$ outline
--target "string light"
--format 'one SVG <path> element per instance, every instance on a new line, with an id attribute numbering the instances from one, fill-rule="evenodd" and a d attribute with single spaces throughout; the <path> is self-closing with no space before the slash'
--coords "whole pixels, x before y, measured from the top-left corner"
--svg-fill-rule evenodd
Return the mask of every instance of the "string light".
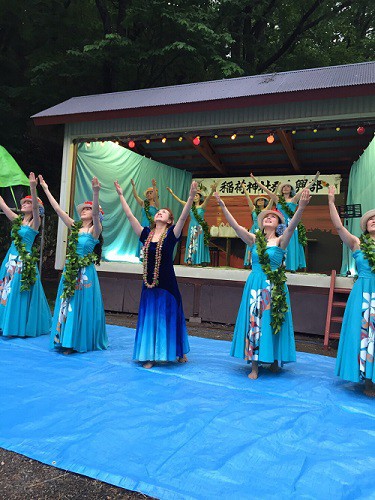
<path id="1" fill-rule="evenodd" d="M 200 136 L 196 136 L 193 140 L 193 144 L 196 146 L 198 146 L 200 143 Z"/>
<path id="2" fill-rule="evenodd" d="M 294 136 L 297 132 L 294 128 L 291 133 L 292 133 Z"/>
<path id="3" fill-rule="evenodd" d="M 357 129 L 357 133 L 360 135 L 364 134 L 365 132 L 365 127 L 361 126 L 360 125 Z"/>
<path id="4" fill-rule="evenodd" d="M 218 139 L 219 136 L 216 134 L 214 136 L 215 139 Z"/>
<path id="5" fill-rule="evenodd" d="M 252 139 L 254 139 L 254 135 L 252 134 L 250 134 L 249 138 Z"/>
<path id="6" fill-rule="evenodd" d="M 133 140 L 129 140 L 128 144 L 129 148 L 134 148 L 135 146 L 135 142 Z"/>
<path id="7" fill-rule="evenodd" d="M 182 142 L 183 141 L 183 137 L 181 135 L 178 139 L 179 142 Z"/>
<path id="8" fill-rule="evenodd" d="M 166 137 L 163 137 L 161 140 L 162 143 L 166 143 L 167 139 Z"/>
<path id="9" fill-rule="evenodd" d="M 237 136 L 237 134 L 235 133 L 233 133 L 230 138 L 232 139 L 230 140 L 235 140 Z"/>
<path id="10" fill-rule="evenodd" d="M 316 129 L 315 127 L 313 130 L 313 133 L 317 133 L 318 131 L 317 127 Z"/>
<path id="11" fill-rule="evenodd" d="M 338 132 L 342 129 L 340 127 L 336 127 L 336 131 Z"/>
<path id="12" fill-rule="evenodd" d="M 151 140 L 148 138 L 145 140 L 146 144 L 150 144 Z"/>
<path id="13" fill-rule="evenodd" d="M 274 136 L 273 134 L 269 134 L 266 140 L 268 144 L 272 144 L 275 140 Z"/>

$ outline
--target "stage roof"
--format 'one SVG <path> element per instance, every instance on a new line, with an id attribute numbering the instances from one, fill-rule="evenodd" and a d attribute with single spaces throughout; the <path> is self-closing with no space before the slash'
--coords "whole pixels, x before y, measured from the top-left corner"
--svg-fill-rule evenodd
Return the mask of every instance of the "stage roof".
<path id="1" fill-rule="evenodd" d="M 318 68 L 166 87 L 75 97 L 32 116 L 36 125 L 66 124 L 65 134 L 76 142 L 108 140 L 118 141 L 123 147 L 129 147 L 129 140 L 135 141 L 133 151 L 168 165 L 190 171 L 196 177 L 247 176 L 250 170 L 259 175 L 310 174 L 318 170 L 328 173 L 346 174 L 372 139 L 375 129 L 375 61 L 339 66 Z M 271 133 L 275 140 L 271 145 L 266 140 Z M 199 135 L 200 143 L 194 145 L 193 138 Z"/>

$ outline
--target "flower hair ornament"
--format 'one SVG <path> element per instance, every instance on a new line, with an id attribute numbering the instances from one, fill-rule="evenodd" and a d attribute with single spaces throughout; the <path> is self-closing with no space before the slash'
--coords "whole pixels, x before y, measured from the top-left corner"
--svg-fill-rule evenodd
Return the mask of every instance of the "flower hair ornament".
<path id="1" fill-rule="evenodd" d="M 93 205 L 93 202 L 91 201 L 85 201 L 85 202 L 78 205 L 77 207 L 77 211 L 80 216 L 83 209 L 84 208 L 88 208 L 92 209 Z M 99 204 L 99 219 L 101 224 L 104 218 L 104 212 L 101 206 Z"/>
<path id="2" fill-rule="evenodd" d="M 40 216 L 44 216 L 45 211 L 44 209 L 44 205 L 42 201 L 38 196 L 37 199 L 39 210 L 39 214 Z M 26 201 L 30 201 L 32 204 L 32 196 L 30 195 L 26 195 L 28 196 L 24 196 L 20 201 L 21 206 Z"/>

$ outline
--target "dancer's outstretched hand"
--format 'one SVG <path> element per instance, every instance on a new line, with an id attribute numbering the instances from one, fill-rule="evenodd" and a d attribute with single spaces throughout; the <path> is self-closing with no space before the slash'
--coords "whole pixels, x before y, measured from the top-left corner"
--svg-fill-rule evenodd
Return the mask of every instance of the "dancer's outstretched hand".
<path id="1" fill-rule="evenodd" d="M 92 182 L 92 187 L 93 191 L 99 191 L 101 186 L 97 178 L 98 177 L 93 177 Z"/>
<path id="2" fill-rule="evenodd" d="M 218 192 L 215 192 L 214 195 L 219 205 L 219 206 L 224 207 L 225 207 L 225 203 L 224 202 L 221 198 Z"/>
<path id="3" fill-rule="evenodd" d="M 114 181 L 114 185 L 117 193 L 119 196 L 123 195 L 123 190 L 120 185 L 118 181 L 116 181 L 118 180 Z"/>
<path id="4" fill-rule="evenodd" d="M 299 206 L 300 206 L 303 208 L 305 208 L 308 204 L 311 198 L 310 192 L 309 189 L 304 189 L 302 192 L 299 202 Z"/>
<path id="5" fill-rule="evenodd" d="M 154 179 L 152 179 L 152 186 L 155 187 L 156 187 L 156 180 Z"/>
<path id="6" fill-rule="evenodd" d="M 334 203 L 335 201 L 335 186 L 331 185 L 328 188 L 328 202 L 330 203 Z"/>
<path id="7" fill-rule="evenodd" d="M 190 196 L 194 198 L 197 193 L 198 187 L 198 183 L 195 181 L 193 181 L 191 185 L 190 192 Z"/>
<path id="8" fill-rule="evenodd" d="M 166 187 L 167 191 L 171 194 L 172 194 L 172 191 L 170 187 Z"/>
<path id="9" fill-rule="evenodd" d="M 31 187 L 36 187 L 38 182 L 38 180 L 35 176 L 34 172 L 30 172 L 29 177 L 30 188 Z"/>
<path id="10" fill-rule="evenodd" d="M 45 190 L 48 189 L 48 186 L 42 175 L 40 175 L 38 176 L 40 185 L 44 191 Z"/>

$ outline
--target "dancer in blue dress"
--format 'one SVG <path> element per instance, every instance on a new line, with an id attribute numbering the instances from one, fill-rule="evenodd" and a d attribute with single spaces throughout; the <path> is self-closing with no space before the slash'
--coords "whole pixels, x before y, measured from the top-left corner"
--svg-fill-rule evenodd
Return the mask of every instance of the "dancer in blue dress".
<path id="1" fill-rule="evenodd" d="M 134 197 L 139 205 L 141 206 L 142 210 L 141 224 L 144 228 L 145 226 L 151 227 L 154 217 L 157 212 L 159 208 L 159 201 L 158 190 L 156 184 L 156 180 L 152 178 L 152 187 L 148 188 L 144 193 L 144 199 L 142 200 L 139 196 L 136 189 L 134 180 L 131 179 L 132 188 L 132 192 Z M 139 240 L 136 255 L 142 262 L 143 259 L 143 244 Z"/>
<path id="2" fill-rule="evenodd" d="M 184 362 L 188 360 L 185 355 L 189 350 L 189 346 L 182 301 L 173 267 L 173 252 L 175 245 L 179 241 L 184 224 L 187 218 L 197 190 L 197 183 L 193 182 L 191 186 L 189 198 L 185 205 L 180 217 L 175 225 L 172 212 L 168 208 L 160 209 L 155 216 L 153 228 L 142 227 L 132 212 L 123 196 L 123 190 L 116 180 L 115 187 L 124 211 L 134 231 L 144 244 L 143 279 L 143 285 L 138 317 L 133 357 L 134 360 L 144 362 L 143 367 L 149 369 L 158 361 L 175 361 Z"/>
<path id="3" fill-rule="evenodd" d="M 283 227 L 284 217 L 278 210 L 263 210 L 258 217 L 259 230 L 256 234 L 250 233 L 244 227 L 240 226 L 228 210 L 218 194 L 215 194 L 226 218 L 241 239 L 252 248 L 253 268 L 246 282 L 236 322 L 231 349 L 231 356 L 243 358 L 252 363 L 252 370 L 248 377 L 255 380 L 258 376 L 258 363 L 270 364 L 271 371 L 275 372 L 279 371 L 278 362 L 291 362 L 296 360 L 294 334 L 290 302 L 283 262 L 286 248 L 310 198 L 309 190 L 303 190 L 299 205 L 289 225 L 280 236 L 278 231 L 279 225 Z"/>
<path id="4" fill-rule="evenodd" d="M 103 240 L 101 235 L 102 231 L 102 221 L 104 213 L 99 205 L 99 196 L 100 184 L 95 176 L 92 181 L 93 195 L 93 201 L 87 201 L 77 206 L 77 210 L 80 215 L 80 221 L 76 222 L 62 209 L 50 192 L 47 185 L 42 176 L 39 176 L 41 186 L 46 194 L 49 201 L 59 217 L 70 230 L 65 267 L 59 284 L 55 306 L 51 332 L 51 347 L 61 348 L 64 354 L 70 354 L 74 352 L 83 352 L 106 349 L 108 342 L 105 324 L 105 315 L 99 281 L 94 264 L 100 262 L 101 251 Z"/>
<path id="5" fill-rule="evenodd" d="M 375 339 L 375 209 L 366 212 L 361 218 L 360 225 L 363 233 L 360 238 L 353 235 L 344 227 L 335 206 L 335 187 L 329 186 L 328 200 L 331 219 L 334 226 L 344 244 L 348 246 L 353 253 L 358 273 L 358 278 L 355 282 L 349 296 L 344 315 L 341 330 L 335 372 L 340 378 L 353 382 L 359 382 L 364 381 L 364 392 L 367 396 L 375 397 L 374 343 Z"/>
<path id="6" fill-rule="evenodd" d="M 206 265 L 210 263 L 209 241 L 210 235 L 208 225 L 204 219 L 206 208 L 209 201 L 216 189 L 216 184 L 212 184 L 210 193 L 205 199 L 200 190 L 196 193 L 192 207 L 190 211 L 190 220 L 187 237 L 184 262 L 188 265 Z M 177 197 L 171 188 L 167 187 L 168 192 L 181 204 L 184 206 L 188 203 Z"/>
<path id="7" fill-rule="evenodd" d="M 38 256 L 33 246 L 41 222 L 40 215 L 44 214 L 43 202 L 37 197 L 36 190 L 37 180 L 33 172 L 29 174 L 31 196 L 25 196 L 21 201 L 21 212 L 19 216 L 9 208 L 0 195 L 0 208 L 12 223 L 12 243 L 5 257 L 0 269 L 0 333 L 5 337 L 34 337 L 49 333 L 51 321 L 51 314 L 37 268 Z"/>
<path id="8" fill-rule="evenodd" d="M 285 224 L 288 225 L 297 208 L 302 191 L 295 193 L 293 186 L 289 183 L 283 183 L 279 185 L 277 191 L 274 193 L 267 188 L 251 174 L 250 175 L 260 188 L 268 194 L 276 205 L 279 210 L 283 213 L 285 220 Z M 301 222 L 293 234 L 287 249 L 285 266 L 288 271 L 294 272 L 306 268 L 305 247 L 307 243 L 306 234 L 306 230 Z M 309 189 L 315 183 L 321 172 L 317 172 L 313 180 L 306 185 L 305 189 Z"/>
<path id="9" fill-rule="evenodd" d="M 245 183 L 241 183 L 251 212 L 252 224 L 250 231 L 255 234 L 259 228 L 258 223 L 258 217 L 259 213 L 263 210 L 267 210 L 271 209 L 273 204 L 273 200 L 270 200 L 264 196 L 259 196 L 254 198 L 254 204 L 248 191 Z M 244 261 L 244 267 L 248 267 L 251 266 L 251 247 L 248 245 L 246 245 Z"/>

